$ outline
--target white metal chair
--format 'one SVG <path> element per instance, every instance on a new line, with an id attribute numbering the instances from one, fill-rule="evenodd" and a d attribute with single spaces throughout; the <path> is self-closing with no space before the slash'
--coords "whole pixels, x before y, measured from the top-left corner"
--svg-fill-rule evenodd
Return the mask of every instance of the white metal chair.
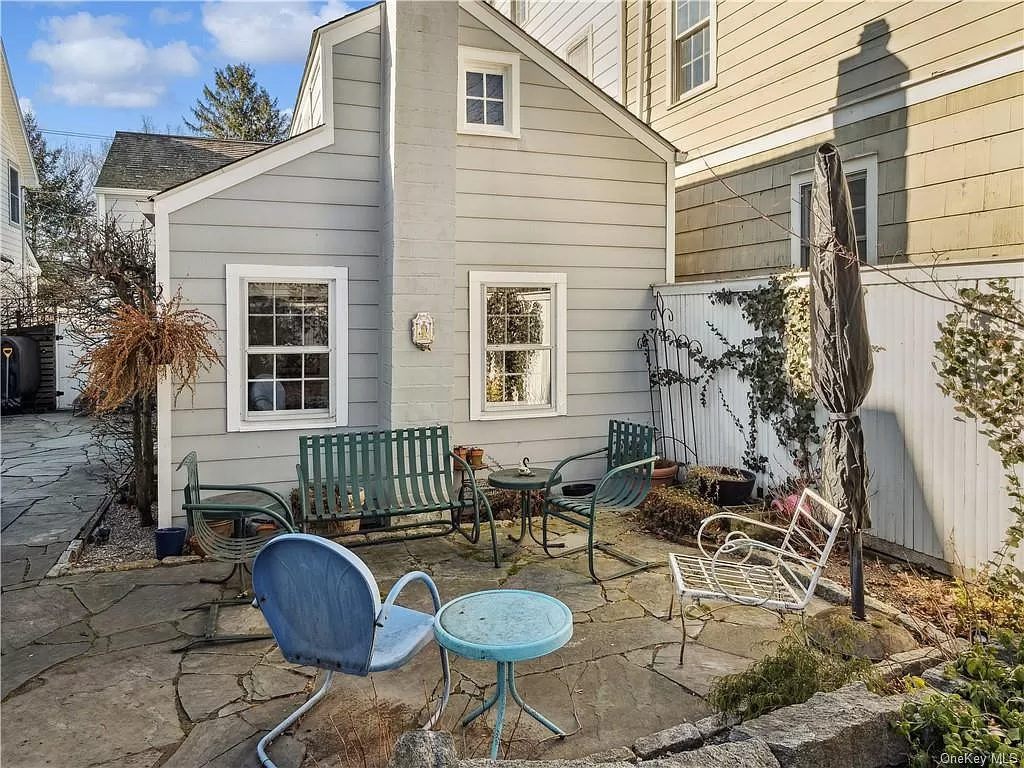
<path id="1" fill-rule="evenodd" d="M 804 613 L 845 521 L 842 514 L 813 490 L 804 489 L 788 526 L 784 528 L 731 513 L 718 513 L 704 520 L 698 533 L 700 556 L 672 553 L 668 555 L 674 586 L 670 617 L 677 594 L 681 603 L 683 636 L 680 657 L 681 664 L 687 641 L 685 623 L 687 602 L 706 600 L 726 601 L 781 612 Z M 705 536 L 720 525 L 736 521 L 753 528 L 755 533 L 774 533 L 783 539 L 775 545 L 751 537 L 745 529 L 731 530 L 718 548 L 710 553 L 705 547 Z M 802 554 L 798 547 L 812 554 Z"/>

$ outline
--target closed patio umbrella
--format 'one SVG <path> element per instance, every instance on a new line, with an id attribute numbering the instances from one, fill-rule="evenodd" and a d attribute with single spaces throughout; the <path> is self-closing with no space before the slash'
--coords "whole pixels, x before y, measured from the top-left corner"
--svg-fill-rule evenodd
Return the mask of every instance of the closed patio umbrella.
<path id="1" fill-rule="evenodd" d="M 814 391 L 829 414 L 822 442 L 821 467 L 821 494 L 847 516 L 850 527 L 850 555 L 852 610 L 854 618 L 864 619 L 864 594 L 861 552 L 861 531 L 871 526 L 867 497 L 867 466 L 859 408 L 867 395 L 872 379 L 873 365 L 861 287 L 856 234 L 848 189 L 837 147 L 826 142 L 815 153 L 813 188 L 811 199 L 811 360 Z"/>

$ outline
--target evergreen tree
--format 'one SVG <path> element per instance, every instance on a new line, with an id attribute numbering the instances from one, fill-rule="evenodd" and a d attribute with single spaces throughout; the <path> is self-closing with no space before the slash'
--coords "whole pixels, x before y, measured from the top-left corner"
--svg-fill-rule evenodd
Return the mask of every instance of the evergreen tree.
<path id="1" fill-rule="evenodd" d="M 202 135 L 215 138 L 273 142 L 281 140 L 285 136 L 290 120 L 277 108 L 277 100 L 271 98 L 267 90 L 257 83 L 252 68 L 244 63 L 229 66 L 215 71 L 215 89 L 204 86 L 202 99 L 198 99 L 191 111 L 195 122 L 183 118 L 186 125 L 192 130 Z"/>
<path id="2" fill-rule="evenodd" d="M 33 114 L 26 114 L 25 126 L 40 185 L 37 190 L 27 189 L 25 209 L 25 236 L 30 248 L 41 263 L 57 258 L 76 242 L 76 237 L 84 221 L 93 218 L 96 205 L 91 194 L 92 158 L 89 152 L 76 152 L 66 147 L 51 148 L 47 143 Z"/>

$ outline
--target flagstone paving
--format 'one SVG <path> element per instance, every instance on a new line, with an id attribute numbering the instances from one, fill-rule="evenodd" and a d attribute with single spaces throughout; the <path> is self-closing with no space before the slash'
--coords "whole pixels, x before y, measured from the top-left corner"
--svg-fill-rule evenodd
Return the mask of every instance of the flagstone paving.
<path id="1" fill-rule="evenodd" d="M 57 517 L 58 498 L 46 489 L 56 488 L 85 520 L 91 513 L 83 499 L 100 499 L 92 471 L 66 463 L 89 456 L 89 447 L 55 416 L 26 418 L 27 436 L 19 436 L 20 420 L 4 421 L 3 505 L 17 538 L 10 548 L 4 542 L 2 749 L 0 761 L 5 768 L 63 765 L 89 768 L 239 768 L 256 765 L 255 742 L 314 690 L 315 670 L 286 663 L 272 641 L 200 646 L 184 652 L 173 650 L 204 631 L 205 614 L 182 609 L 221 594 L 221 588 L 198 579 L 225 574 L 224 564 L 199 563 L 44 579 L 37 573 L 75 523 L 48 537 L 36 535 L 45 527 L 33 517 Z M 515 757 L 573 757 L 628 745 L 642 736 L 710 713 L 703 697 L 715 676 L 747 668 L 781 632 L 777 617 L 757 609 L 724 608 L 706 622 L 690 621 L 685 665 L 678 664 L 681 628 L 678 611 L 669 619 L 670 582 L 664 553 L 679 546 L 633 533 L 626 519 L 608 520 L 607 531 L 623 548 L 657 560 L 657 569 L 599 585 L 590 583 L 582 557 L 549 559 L 534 545 L 519 547 L 508 542 L 511 524 L 499 528 L 502 567 L 489 565 L 486 546 L 441 538 L 358 549 L 385 592 L 400 575 L 417 567 L 433 575 L 444 601 L 472 591 L 499 587 L 536 589 L 560 597 L 574 611 L 574 636 L 561 650 L 518 666 L 518 686 L 526 699 L 573 735 L 559 740 L 510 704 L 502 750 Z M 280 768 L 330 768 L 374 763 L 400 733 L 424 721 L 439 697 L 440 671 L 436 647 L 430 646 L 402 670 L 363 678 L 339 675 L 327 698 L 271 749 Z M 459 719 L 494 690 L 495 666 L 453 656 L 453 695 L 441 725 L 455 732 L 463 755 L 486 755 L 494 716 L 477 719 L 467 730 L 456 727 Z M 243 604 L 222 610 L 220 631 L 249 631 L 263 627 L 260 612 Z M 7 467 L 48 479 L 46 488 L 24 477 L 8 486 Z M 424 608 L 430 604 L 425 590 L 409 587 L 407 605 Z M 48 466 L 44 440 L 53 438 L 59 448 Z"/>

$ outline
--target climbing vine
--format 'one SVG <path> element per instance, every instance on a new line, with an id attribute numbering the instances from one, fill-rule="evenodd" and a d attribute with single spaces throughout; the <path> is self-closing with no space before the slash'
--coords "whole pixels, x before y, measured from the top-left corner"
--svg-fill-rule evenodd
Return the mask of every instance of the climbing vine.
<path id="1" fill-rule="evenodd" d="M 733 370 L 748 387 L 749 416 L 745 427 L 722 397 L 722 406 L 745 435 L 745 446 L 742 462 L 748 470 L 759 473 L 767 470 L 768 458 L 757 451 L 757 441 L 760 421 L 766 421 L 771 425 L 780 444 L 792 456 L 801 481 L 810 482 L 813 478 L 813 456 L 820 439 L 820 428 L 816 416 L 816 402 L 811 385 L 810 349 L 809 288 L 796 285 L 794 274 L 770 277 L 765 286 L 746 291 L 719 290 L 709 296 L 709 300 L 715 305 L 730 305 L 736 301 L 744 319 L 753 327 L 754 335 L 735 343 L 708 320 L 709 331 L 725 346 L 725 351 L 716 357 L 701 353 L 693 356 L 702 371 L 696 378 L 701 404 L 707 407 L 708 391 L 715 379 L 722 371 Z"/>
<path id="2" fill-rule="evenodd" d="M 1021 479 L 1021 469 L 1024 464 L 1024 306 L 1015 298 L 1007 280 L 988 281 L 985 289 L 969 287 L 958 290 L 959 305 L 940 322 L 934 365 L 942 392 L 953 399 L 956 411 L 978 422 L 979 432 L 988 439 L 989 444 L 1000 457 L 1011 505 L 1012 521 L 992 562 L 994 570 L 1015 575 L 1017 583 L 1023 583 L 1020 570 L 1012 567 L 1013 554 L 1024 538 L 1024 490 Z"/>

